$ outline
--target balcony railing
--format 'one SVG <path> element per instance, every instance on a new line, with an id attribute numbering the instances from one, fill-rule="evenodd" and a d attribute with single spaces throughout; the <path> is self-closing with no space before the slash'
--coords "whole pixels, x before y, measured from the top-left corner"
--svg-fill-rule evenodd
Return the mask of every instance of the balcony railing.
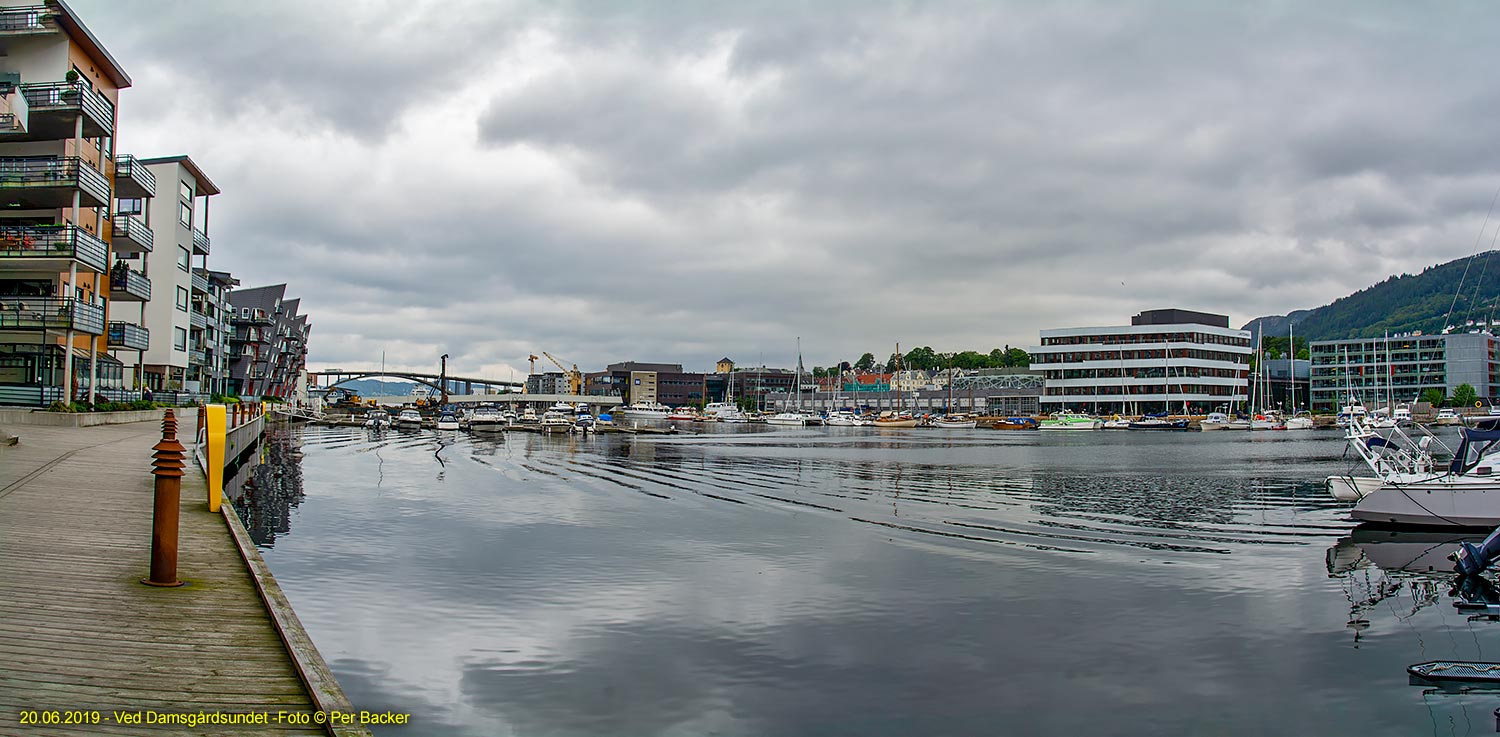
<path id="1" fill-rule="evenodd" d="M 113 249 L 116 253 L 140 253 L 151 252 L 154 247 L 154 234 L 138 216 L 125 214 L 115 214 L 112 220 L 113 233 L 111 242 Z"/>
<path id="2" fill-rule="evenodd" d="M 117 266 L 110 273 L 110 279 L 111 297 L 117 301 L 134 301 L 145 302 L 150 300 L 151 294 L 151 282 L 144 274 L 130 269 Z"/>
<path id="3" fill-rule="evenodd" d="M 149 349 L 149 332 L 147 328 L 132 323 L 111 321 L 109 325 L 108 336 L 108 344 L 110 348 L 143 351 Z"/>
<path id="4" fill-rule="evenodd" d="M 63 82 L 34 83 L 21 85 L 21 90 L 30 108 L 33 129 L 41 122 L 38 118 L 51 114 L 61 113 L 70 119 L 76 114 L 81 114 L 84 120 L 83 135 L 88 138 L 108 137 L 113 135 L 115 109 L 111 102 L 80 82 Z"/>
<path id="5" fill-rule="evenodd" d="M 206 255 L 210 253 L 210 240 L 208 236 L 198 229 L 193 229 L 193 251 L 194 255 Z"/>
<path id="6" fill-rule="evenodd" d="M 134 156 L 126 154 L 115 158 L 115 172 L 116 196 L 122 198 L 140 198 L 155 197 L 156 181 L 154 176 L 144 164 Z"/>
<path id="7" fill-rule="evenodd" d="M 66 261 L 73 260 L 94 271 L 103 273 L 108 267 L 108 247 L 104 241 L 93 234 L 70 225 L 62 226 L 0 226 L 0 258 L 8 264 L 22 265 L 34 261 L 39 268 L 67 270 Z"/>
<path id="8" fill-rule="evenodd" d="M 103 308 L 78 301 L 72 298 L 38 297 L 8 297 L 0 297 L 0 329 L 10 328 L 19 329 L 72 329 L 86 334 L 99 335 L 104 333 L 105 317 Z"/>
<path id="9" fill-rule="evenodd" d="M 110 202 L 110 187 L 108 179 L 94 167 L 76 157 L 0 157 L 0 204 L 20 207 L 24 209 L 49 209 L 57 207 L 72 207 L 73 190 L 79 190 L 81 207 L 102 207 Z"/>
<path id="10" fill-rule="evenodd" d="M 206 315 L 200 312 L 194 311 L 190 311 L 190 323 L 192 327 L 200 328 L 206 328 L 208 320 Z"/>
<path id="11" fill-rule="evenodd" d="M 0 35 L 25 35 L 54 33 L 58 30 L 55 21 L 57 11 L 46 5 L 32 5 L 6 8 L 0 11 Z"/>
<path id="12" fill-rule="evenodd" d="M 191 277 L 191 288 L 195 291 L 205 294 L 208 294 L 208 280 L 206 276 L 199 271 L 195 270 Z"/>
<path id="13" fill-rule="evenodd" d="M 204 365 L 206 362 L 206 356 L 203 350 L 189 350 L 189 361 L 190 365 Z"/>

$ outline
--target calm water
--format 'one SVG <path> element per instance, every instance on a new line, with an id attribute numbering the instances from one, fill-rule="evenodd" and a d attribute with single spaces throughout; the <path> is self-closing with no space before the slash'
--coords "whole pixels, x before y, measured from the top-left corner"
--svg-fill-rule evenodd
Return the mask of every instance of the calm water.
<path id="1" fill-rule="evenodd" d="M 1425 570 L 1448 538 L 1354 530 L 1345 509 L 1324 497 L 1321 478 L 1350 468 L 1337 433 L 1011 433 L 988 431 L 881 431 L 868 428 L 750 429 L 725 427 L 703 435 L 557 437 L 307 428 L 275 435 L 248 499 L 253 532 L 299 615 L 357 707 L 412 712 L 414 725 L 388 734 L 507 735 L 888 735 L 1491 734 L 1500 694 L 1427 692 L 1406 682 L 1405 666 L 1434 658 L 1500 659 L 1500 622 L 1470 621 L 1451 607 L 1450 576 Z"/>

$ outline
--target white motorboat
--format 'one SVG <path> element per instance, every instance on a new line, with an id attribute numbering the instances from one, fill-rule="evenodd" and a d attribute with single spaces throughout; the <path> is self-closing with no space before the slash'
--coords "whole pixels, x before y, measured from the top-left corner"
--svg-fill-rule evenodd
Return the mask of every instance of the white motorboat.
<path id="1" fill-rule="evenodd" d="M 450 410 L 444 410 L 438 417 L 436 421 L 436 429 L 442 431 L 455 430 L 459 430 L 461 426 L 459 416 Z"/>
<path id="2" fill-rule="evenodd" d="M 365 419 L 364 426 L 376 429 L 385 429 L 391 426 L 391 418 L 388 412 L 377 409 L 369 411 L 365 415 Z"/>
<path id="3" fill-rule="evenodd" d="M 1131 422 L 1130 420 L 1123 418 L 1118 415 L 1113 415 L 1110 419 L 1102 421 L 1101 429 L 1109 430 L 1122 429 L 1129 429 Z"/>
<path id="4" fill-rule="evenodd" d="M 828 426 L 868 426 L 871 422 L 861 418 L 852 412 L 845 410 L 834 410 L 829 412 L 827 416 L 824 420 L 824 424 Z"/>
<path id="5" fill-rule="evenodd" d="M 1484 421 L 1479 427 L 1460 429 L 1460 443 L 1447 462 L 1438 459 L 1451 453 L 1445 444 L 1420 425 L 1392 428 L 1388 435 L 1381 435 L 1362 418 L 1351 413 L 1345 439 L 1372 472 L 1369 476 L 1338 475 L 1326 477 L 1326 489 L 1336 499 L 1356 502 L 1350 516 L 1358 520 L 1391 524 L 1464 527 L 1494 527 L 1500 524 L 1500 453 L 1493 452 L 1500 439 L 1500 422 Z"/>
<path id="6" fill-rule="evenodd" d="M 800 412 L 791 411 L 775 413 L 765 418 L 766 424 L 804 426 L 807 424 L 807 416 Z"/>
<path id="7" fill-rule="evenodd" d="M 521 413 L 514 421 L 514 424 L 525 425 L 535 425 L 539 423 L 540 419 L 533 408 L 527 407 Z"/>
<path id="8" fill-rule="evenodd" d="M 729 402 L 716 402 L 705 405 L 701 418 L 705 421 L 714 421 L 732 423 L 746 423 L 750 420 L 737 406 Z"/>
<path id="9" fill-rule="evenodd" d="M 503 431 L 508 421 L 499 409 L 492 407 L 477 407 L 470 416 L 468 423 L 469 429 L 474 432 L 496 432 Z"/>
<path id="10" fill-rule="evenodd" d="M 672 412 L 671 408 L 656 402 L 639 402 L 619 407 L 614 413 L 614 418 L 628 420 L 665 420 Z"/>
<path id="11" fill-rule="evenodd" d="M 1286 430 L 1307 430 L 1314 429 L 1315 425 L 1314 421 L 1310 413 L 1303 411 L 1291 417 L 1284 420 L 1283 425 Z"/>
<path id="12" fill-rule="evenodd" d="M 394 422 L 399 426 L 407 428 L 420 428 L 422 421 L 422 417 L 419 411 L 412 409 L 402 409 Z"/>
<path id="13" fill-rule="evenodd" d="M 569 413 L 549 410 L 543 414 L 539 423 L 543 433 L 567 433 L 574 427 L 575 419 L 571 412 L 573 408 L 569 407 Z"/>
<path id="14" fill-rule="evenodd" d="M 942 429 L 974 429 L 977 425 L 977 421 L 967 415 L 949 415 L 931 420 L 931 427 Z"/>
<path id="15" fill-rule="evenodd" d="M 1444 408 L 1439 410 L 1432 424 L 1440 426 L 1445 426 L 1462 425 L 1463 421 L 1462 417 L 1455 409 L 1449 408 Z"/>
<path id="16" fill-rule="evenodd" d="M 1225 413 L 1216 411 L 1209 414 L 1200 423 L 1200 430 L 1205 431 L 1213 431 L 1227 429 L 1230 422 L 1229 416 Z"/>

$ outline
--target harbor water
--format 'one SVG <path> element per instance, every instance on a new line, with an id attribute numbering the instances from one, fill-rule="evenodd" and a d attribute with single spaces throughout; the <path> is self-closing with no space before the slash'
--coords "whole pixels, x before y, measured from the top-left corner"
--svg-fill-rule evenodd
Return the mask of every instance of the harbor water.
<path id="1" fill-rule="evenodd" d="M 265 458 L 239 503 L 267 562 L 355 705 L 411 713 L 413 723 L 384 733 L 438 735 L 1035 735 L 1492 734 L 1500 693 L 1448 693 L 1408 684 L 1407 665 L 1436 659 L 1500 660 L 1500 623 L 1456 613 L 1441 558 L 1453 535 L 1355 529 L 1346 507 L 1326 497 L 1321 479 L 1352 469 L 1338 432 L 1063 433 L 700 426 L 685 434 L 568 436 L 286 427 L 270 431 Z"/>

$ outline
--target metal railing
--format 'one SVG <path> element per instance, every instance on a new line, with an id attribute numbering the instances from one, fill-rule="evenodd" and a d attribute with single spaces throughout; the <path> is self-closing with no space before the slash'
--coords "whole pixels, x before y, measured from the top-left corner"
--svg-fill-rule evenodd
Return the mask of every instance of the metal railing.
<path id="1" fill-rule="evenodd" d="M 64 82 L 33 83 L 21 85 L 21 91 L 33 113 L 54 110 L 77 110 L 89 118 L 100 128 L 106 131 L 113 131 L 115 109 L 112 103 L 81 82 Z"/>
<path id="2" fill-rule="evenodd" d="M 149 193 L 147 197 L 154 197 L 157 185 L 155 177 L 139 159 L 129 153 L 115 157 L 115 174 L 116 180 L 131 180 L 140 185 L 143 190 Z"/>
<path id="3" fill-rule="evenodd" d="M 192 236 L 194 252 L 198 255 L 206 255 L 210 253 L 210 240 L 208 236 L 200 230 L 194 228 Z"/>
<path id="4" fill-rule="evenodd" d="M 109 325 L 108 334 L 108 344 L 111 349 L 118 348 L 130 350 L 147 350 L 149 346 L 149 329 L 133 323 L 111 321 Z"/>
<path id="5" fill-rule="evenodd" d="M 154 244 L 154 234 L 137 215 L 117 214 L 112 218 L 113 232 L 113 242 L 116 246 L 117 251 L 137 252 L 135 251 L 149 252 L 153 250 Z M 133 242 L 138 248 L 130 248 L 128 243 L 122 243 L 122 239 Z"/>
<path id="6" fill-rule="evenodd" d="M 190 311 L 190 325 L 199 328 L 206 328 L 208 320 L 206 315 L 197 311 Z"/>
<path id="7" fill-rule="evenodd" d="M 58 30 L 51 22 L 57 12 L 46 5 L 31 5 L 6 8 L 0 11 L 0 33 L 11 34 L 50 33 Z"/>
<path id="8" fill-rule="evenodd" d="M 105 317 L 103 308 L 68 298 L 42 297 L 8 297 L 0 297 L 0 328 L 45 329 L 73 329 L 84 333 L 98 335 L 105 332 Z"/>
<path id="9" fill-rule="evenodd" d="M 191 277 L 191 288 L 196 291 L 206 294 L 208 293 L 209 283 L 207 277 L 199 271 L 195 270 Z"/>
<path id="10" fill-rule="evenodd" d="M 206 363 L 206 355 L 204 351 L 200 350 L 189 350 L 189 361 L 190 365 L 202 365 Z"/>
<path id="11" fill-rule="evenodd" d="M 110 273 L 110 286 L 112 294 L 117 299 L 121 298 L 118 293 L 123 293 L 137 298 L 141 301 L 149 301 L 151 296 L 151 282 L 144 274 L 127 268 L 121 268 L 117 265 Z"/>
<path id="12" fill-rule="evenodd" d="M 58 226 L 0 226 L 0 258 L 56 258 L 75 259 L 96 271 L 106 271 L 108 264 L 108 246 L 104 241 L 93 234 L 70 225 Z"/>
<path id="13" fill-rule="evenodd" d="M 0 159 L 0 189 L 16 187 L 46 187 L 75 186 L 88 192 L 100 203 L 108 203 L 111 191 L 109 181 L 102 173 L 77 157 L 38 157 L 34 158 L 6 157 Z"/>

